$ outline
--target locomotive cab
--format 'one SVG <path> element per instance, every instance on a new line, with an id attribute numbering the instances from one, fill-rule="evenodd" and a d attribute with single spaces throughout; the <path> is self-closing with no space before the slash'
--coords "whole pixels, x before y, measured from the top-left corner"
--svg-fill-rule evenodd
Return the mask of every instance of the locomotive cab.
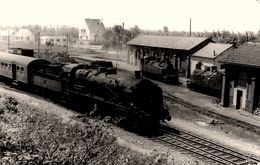
<path id="1" fill-rule="evenodd" d="M 150 123 L 162 121 L 165 119 L 170 120 L 171 118 L 170 116 L 167 108 L 165 108 L 163 101 L 162 92 L 161 88 L 160 88 L 155 84 L 151 81 L 147 79 L 140 79 L 142 80 L 138 81 L 132 91 L 133 102 L 135 106 L 139 109 L 144 112 L 145 116 L 144 118 L 143 116 L 144 122 L 150 122 Z M 150 117 L 147 116 L 151 115 L 150 116 Z M 158 123 L 153 123 L 156 124 Z"/>

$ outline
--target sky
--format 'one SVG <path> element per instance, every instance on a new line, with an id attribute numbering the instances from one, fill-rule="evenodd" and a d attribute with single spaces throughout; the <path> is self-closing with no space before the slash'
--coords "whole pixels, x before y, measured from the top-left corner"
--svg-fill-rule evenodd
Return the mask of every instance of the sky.
<path id="1" fill-rule="evenodd" d="M 227 30 L 235 32 L 242 32 L 249 31 L 258 32 L 260 29 L 260 0 L 0 0 L 1 4 L 0 17 L 0 26 L 29 25 L 65 25 L 79 27 L 84 25 L 84 18 L 102 19 L 105 26 L 110 27 L 120 24 L 124 22 L 125 28 L 130 28 L 138 25 L 141 29 L 150 30 L 156 30 L 163 29 L 163 26 L 167 26 L 170 31 L 189 31 L 190 18 L 192 21 L 192 31 L 197 32 L 223 30 Z"/>

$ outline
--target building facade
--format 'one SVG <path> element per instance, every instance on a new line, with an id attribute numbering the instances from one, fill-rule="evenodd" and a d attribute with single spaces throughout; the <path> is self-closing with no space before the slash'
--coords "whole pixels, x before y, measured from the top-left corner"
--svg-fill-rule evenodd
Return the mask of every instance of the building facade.
<path id="1" fill-rule="evenodd" d="M 223 107 L 232 107 L 236 109 L 243 109 L 248 111 L 252 113 L 259 107 L 260 99 L 260 60 L 259 55 L 260 57 L 260 45 L 255 43 L 246 43 L 233 51 L 230 55 L 221 59 L 220 62 L 224 64 L 225 72 L 223 79 L 222 88 L 222 94 L 221 99 Z"/>
<path id="2" fill-rule="evenodd" d="M 218 70 L 222 69 L 221 65 L 218 61 L 223 58 L 230 54 L 234 49 L 234 46 L 231 44 L 210 43 L 209 43 L 207 45 L 196 52 L 191 56 L 191 74 L 193 74 L 193 72 L 195 69 L 199 69 L 204 70 L 209 67 L 211 70 L 212 71 L 214 69 Z M 196 66 L 198 66 L 201 68 L 196 68 Z"/>
<path id="3" fill-rule="evenodd" d="M 35 34 L 31 31 L 28 29 L 21 29 L 17 31 L 14 35 L 14 41 L 19 42 L 35 42 Z"/>
<path id="4" fill-rule="evenodd" d="M 139 66 L 140 70 L 142 67 L 142 62 L 146 58 L 155 58 L 161 60 L 166 59 L 170 60 L 174 67 L 174 69 L 178 70 L 178 74 L 180 78 L 185 78 L 185 79 L 189 78 L 190 74 L 191 64 L 191 55 L 206 45 L 210 42 L 214 42 L 209 38 L 187 37 L 165 36 L 140 35 L 135 38 L 127 43 L 128 47 L 127 59 L 127 63 L 132 65 Z"/>
<path id="5" fill-rule="evenodd" d="M 12 29 L 6 29 L 4 30 L 0 30 L 0 41 L 8 41 L 8 36 L 9 38 L 9 40 L 12 41 L 14 40 L 15 31 Z"/>
<path id="6" fill-rule="evenodd" d="M 102 21 L 103 20 L 97 19 L 91 19 L 87 18 L 86 20 L 85 18 L 85 25 L 83 27 L 79 28 L 79 42 L 85 43 L 94 42 L 98 43 L 99 42 L 100 42 L 100 44 L 103 39 L 103 34 L 105 31 L 105 27 Z"/>
<path id="7" fill-rule="evenodd" d="M 54 46 L 64 46 L 64 47 L 68 45 L 68 37 L 66 36 L 42 36 L 40 37 L 41 43 L 42 45 L 46 45 L 47 42 L 51 42 Z"/>

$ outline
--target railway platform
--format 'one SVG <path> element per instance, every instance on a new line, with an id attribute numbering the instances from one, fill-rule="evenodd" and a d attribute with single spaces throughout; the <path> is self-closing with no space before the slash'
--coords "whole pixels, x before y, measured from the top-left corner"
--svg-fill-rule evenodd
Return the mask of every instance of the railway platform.
<path id="1" fill-rule="evenodd" d="M 238 110 L 231 108 L 226 108 L 222 107 L 216 98 L 200 93 L 194 91 L 189 89 L 189 88 L 182 86 L 170 85 L 156 81 L 156 82 L 163 90 L 163 92 L 172 97 L 178 100 L 184 104 L 189 104 L 189 107 L 195 107 L 201 111 L 205 111 L 205 113 L 211 114 L 209 113 L 216 114 L 212 116 L 214 116 L 218 115 L 223 117 L 229 119 L 235 123 L 241 123 L 245 125 L 247 124 L 252 126 L 256 130 L 254 131 L 259 131 L 260 129 L 260 116 L 254 115 L 244 110 Z M 134 71 L 139 69 L 140 68 L 125 63 L 125 62 L 106 59 L 101 59 L 103 60 L 107 60 L 112 61 L 112 62 L 115 67 L 117 64 L 117 68 L 128 72 L 134 74 Z M 86 56 L 75 56 L 76 59 L 81 60 L 101 60 L 99 59 L 98 59 Z"/>

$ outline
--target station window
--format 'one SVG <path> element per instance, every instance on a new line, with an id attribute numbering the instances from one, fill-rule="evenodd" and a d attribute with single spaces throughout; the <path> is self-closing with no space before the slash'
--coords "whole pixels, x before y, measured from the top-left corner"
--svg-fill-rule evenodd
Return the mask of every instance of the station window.
<path id="1" fill-rule="evenodd" d="M 66 41 L 66 39 L 63 39 L 63 41 Z"/>
<path id="2" fill-rule="evenodd" d="M 60 39 L 56 39 L 56 41 L 60 41 Z"/>
<path id="3" fill-rule="evenodd" d="M 21 69 L 22 73 L 24 70 L 24 68 L 22 66 Z"/>
<path id="4" fill-rule="evenodd" d="M 237 87 L 246 88 L 247 80 L 247 76 L 246 72 L 240 72 L 237 74 L 237 78 L 235 80 L 235 87 Z"/>
<path id="5" fill-rule="evenodd" d="M 20 67 L 18 66 L 15 68 L 18 70 L 20 70 Z"/>

